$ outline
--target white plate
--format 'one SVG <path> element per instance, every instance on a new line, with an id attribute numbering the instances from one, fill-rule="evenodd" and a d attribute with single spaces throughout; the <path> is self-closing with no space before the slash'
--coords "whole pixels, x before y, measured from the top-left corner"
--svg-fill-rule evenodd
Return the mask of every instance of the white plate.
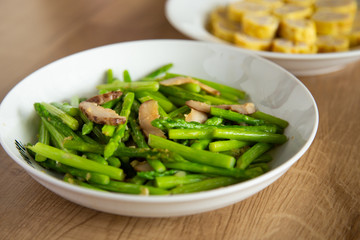
<path id="1" fill-rule="evenodd" d="M 115 214 L 150 217 L 177 216 L 193 214 L 224 207 L 242 200 L 258 192 L 276 180 L 292 166 L 307 150 L 314 139 L 318 126 L 318 110 L 312 95 L 300 81 L 282 68 L 260 57 L 248 54 L 240 49 L 220 44 L 181 40 L 146 40 L 109 45 L 81 52 L 56 61 L 34 72 L 15 86 L 4 99 L 0 107 L 0 142 L 7 153 L 36 180 L 48 189 L 65 198 L 86 207 Z M 105 70 L 112 68 L 115 76 L 121 77 L 124 70 L 128 70 L 134 80 L 142 77 L 158 67 L 168 63 L 174 63 L 172 71 L 218 82 L 246 90 L 259 109 L 287 120 L 290 124 L 285 133 L 290 140 L 272 152 L 274 159 L 271 165 L 271 170 L 260 177 L 241 183 L 219 189 L 199 193 L 169 196 L 141 196 L 99 192 L 72 185 L 62 181 L 59 176 L 43 169 L 31 159 L 25 162 L 14 143 L 16 139 L 24 143 L 35 142 L 38 125 L 37 117 L 33 107 L 34 102 L 69 100 L 73 95 L 89 97 L 97 93 L 95 86 L 103 82 Z"/>
<path id="2" fill-rule="evenodd" d="M 216 42 L 230 45 L 230 43 L 224 41 L 214 36 L 207 31 L 205 27 L 209 13 L 217 6 L 225 6 L 230 2 L 234 2 L 234 0 L 168 0 L 166 4 L 166 16 L 168 20 L 178 31 L 191 38 L 197 40 L 212 42 Z M 350 51 L 335 53 L 309 54 L 287 54 L 263 51 L 258 51 L 246 50 L 268 59 L 280 65 L 297 76 L 304 76 L 324 74 L 336 71 L 343 68 L 348 64 L 360 60 L 360 49 L 355 49 Z"/>

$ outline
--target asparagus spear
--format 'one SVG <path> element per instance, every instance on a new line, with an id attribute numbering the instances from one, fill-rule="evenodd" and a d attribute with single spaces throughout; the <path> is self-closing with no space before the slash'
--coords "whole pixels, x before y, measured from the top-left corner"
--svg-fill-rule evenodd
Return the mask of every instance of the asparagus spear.
<path id="1" fill-rule="evenodd" d="M 196 122 L 188 122 L 183 119 L 169 119 L 171 118 L 163 119 L 160 118 L 158 119 L 153 120 L 152 125 L 158 127 L 162 126 L 166 128 L 167 129 L 179 128 L 184 129 L 200 129 L 221 128 L 241 128 L 245 130 L 258 131 L 266 132 L 275 133 L 277 132 L 277 128 L 276 126 L 268 125 L 252 126 L 230 125 L 215 125 L 215 121 L 215 120 L 211 121 L 207 121 L 203 124 Z M 216 116 L 217 120 L 216 121 L 223 121 L 218 119 Z M 209 120 L 212 119 L 211 117 Z"/>
<path id="2" fill-rule="evenodd" d="M 67 166 L 63 164 L 55 162 L 55 161 L 49 159 L 49 160 L 46 161 L 41 163 L 42 166 L 46 168 L 54 170 L 61 173 L 68 173 L 74 176 L 82 178 L 91 183 L 108 184 L 110 181 L 110 177 L 106 175 L 88 171 L 83 170 Z"/>
<path id="3" fill-rule="evenodd" d="M 50 104 L 43 102 L 40 104 L 51 114 L 59 118 L 59 119 L 73 130 L 77 130 L 79 126 L 79 124 L 78 120 L 74 118 L 65 112 L 54 106 Z"/>
<path id="4" fill-rule="evenodd" d="M 175 170 L 171 169 L 172 170 L 167 170 L 163 172 L 151 171 L 145 171 L 137 172 L 137 176 L 138 176 L 145 179 L 150 180 L 155 180 L 156 177 L 159 177 L 173 175 L 177 173 L 178 171 L 179 170 Z"/>
<path id="5" fill-rule="evenodd" d="M 139 82 L 141 81 L 128 82 L 114 81 L 113 83 L 107 84 L 102 84 L 97 86 L 97 89 L 102 90 L 114 91 L 119 89 L 124 90 L 135 91 L 133 92 L 140 91 L 157 91 L 159 88 L 159 83 L 154 81 Z"/>
<path id="6" fill-rule="evenodd" d="M 213 130 L 213 138 L 227 139 L 244 141 L 255 142 L 265 142 L 270 143 L 281 144 L 287 141 L 287 137 L 285 135 L 281 134 L 270 133 L 264 132 L 260 132 L 250 131 L 239 128 L 218 128 Z"/>
<path id="7" fill-rule="evenodd" d="M 88 153 L 84 153 L 84 155 L 88 158 L 86 159 L 92 160 L 99 163 L 104 165 L 108 165 L 108 163 L 100 154 L 92 153 L 86 152 Z"/>
<path id="8" fill-rule="evenodd" d="M 159 106 L 161 106 L 166 113 L 173 111 L 176 109 L 176 106 L 170 101 L 166 98 L 159 96 L 156 94 L 157 92 L 142 91 L 138 91 L 137 93 L 136 91 L 136 98 L 139 99 L 144 97 L 148 97 L 148 100 L 152 99 L 158 102 Z"/>
<path id="9" fill-rule="evenodd" d="M 65 174 L 64 179 L 64 181 L 74 185 L 76 185 L 87 188 L 94 190 L 101 191 L 105 191 L 105 190 L 98 188 L 94 186 L 81 181 L 74 178 L 69 174 Z"/>
<path id="10" fill-rule="evenodd" d="M 191 148 L 198 149 L 198 150 L 202 150 L 206 149 L 209 145 L 209 143 L 213 140 L 211 139 L 198 139 L 200 140 L 196 140 L 191 146 Z"/>
<path id="11" fill-rule="evenodd" d="M 160 85 L 160 86 L 159 90 L 166 95 L 168 95 L 176 97 L 185 100 L 192 100 L 204 102 L 210 104 L 220 105 L 221 104 L 232 104 L 235 102 L 229 100 L 216 97 L 209 95 L 204 95 L 187 91 L 179 87 L 173 86 L 168 86 Z"/>
<path id="12" fill-rule="evenodd" d="M 123 75 L 124 82 L 132 82 L 131 76 L 130 75 L 128 71 L 129 70 L 124 70 Z"/>
<path id="13" fill-rule="evenodd" d="M 98 163 L 79 156 L 74 154 L 69 153 L 54 147 L 40 143 L 36 143 L 36 144 L 32 146 L 28 146 L 29 149 L 34 152 L 69 166 L 89 171 L 100 173 L 107 175 L 111 178 L 117 180 L 123 180 L 125 176 L 122 169 L 109 166 Z"/>
<path id="14" fill-rule="evenodd" d="M 112 157 L 114 156 L 110 157 L 107 159 L 107 161 L 110 166 L 114 166 L 115 167 L 120 168 L 121 164 L 121 161 L 116 157 Z"/>
<path id="15" fill-rule="evenodd" d="M 82 127 L 82 135 L 86 135 L 90 133 L 93 129 L 94 127 L 94 123 L 87 118 L 84 113 L 80 111 L 80 114 L 79 114 L 81 118 L 84 122 L 83 126 Z"/>
<path id="16" fill-rule="evenodd" d="M 187 106 L 185 105 L 181 107 L 176 109 L 173 111 L 169 113 L 168 112 L 168 117 L 171 119 L 179 116 L 180 115 L 184 114 L 190 111 L 190 108 Z"/>
<path id="17" fill-rule="evenodd" d="M 247 166 L 251 164 L 252 160 L 253 161 L 264 153 L 271 149 L 272 147 L 272 145 L 267 143 L 266 143 L 261 142 L 257 143 L 245 152 L 237 161 L 236 167 L 243 169 L 247 168 Z"/>
<path id="18" fill-rule="evenodd" d="M 117 126 L 116 130 L 114 134 L 105 147 L 104 154 L 105 159 L 111 157 L 118 147 L 121 139 L 124 135 L 125 129 L 126 131 L 127 122 L 125 123 Z M 131 108 L 131 107 L 133 103 L 135 95 L 133 92 L 127 92 L 124 97 L 122 109 L 120 113 L 120 116 L 125 116 L 127 120 L 130 114 Z"/>
<path id="19" fill-rule="evenodd" d="M 66 136 L 61 133 L 52 125 L 48 122 L 45 118 L 41 117 L 41 120 L 44 125 L 44 126 L 50 134 L 51 135 L 51 139 L 54 145 L 58 148 L 65 150 L 66 147 L 64 147 L 63 140 L 64 140 Z"/>
<path id="20" fill-rule="evenodd" d="M 108 69 L 106 72 L 106 82 L 110 84 L 111 83 L 114 81 L 113 73 L 112 69 Z"/>
<path id="21" fill-rule="evenodd" d="M 110 183 L 106 185 L 94 184 L 92 184 L 96 187 L 110 191 L 116 192 L 133 194 L 148 195 L 168 195 L 169 193 L 168 191 L 163 189 L 154 187 L 135 184 L 115 181 L 110 181 Z"/>
<path id="22" fill-rule="evenodd" d="M 239 180 L 234 178 L 226 177 L 217 177 L 213 178 L 207 179 L 204 180 L 191 183 L 185 185 L 179 186 L 171 190 L 172 195 L 173 194 L 190 193 L 204 191 L 213 189 L 226 186 L 240 182 L 239 181 Z"/>
<path id="23" fill-rule="evenodd" d="M 45 144 L 50 144 L 50 137 L 51 137 L 50 133 L 45 126 L 44 121 L 41 120 L 40 124 L 39 133 L 38 141 Z M 40 162 L 42 162 L 46 160 L 46 157 L 43 156 L 38 154 L 35 154 L 35 161 Z"/>
<path id="24" fill-rule="evenodd" d="M 187 171 L 195 173 L 200 173 L 217 175 L 238 178 L 244 180 L 253 178 L 262 174 L 262 169 L 260 168 L 256 168 L 243 170 L 238 168 L 223 168 L 206 165 L 193 162 L 165 162 L 164 164 L 167 168 L 180 170 Z"/>
<path id="25" fill-rule="evenodd" d="M 146 79 L 153 79 L 166 72 L 171 68 L 173 67 L 173 64 L 171 63 L 164 65 L 158 68 L 144 77 Z"/>
<path id="26" fill-rule="evenodd" d="M 255 160 L 252 161 L 252 164 L 257 163 L 267 163 L 271 161 L 272 160 L 272 156 L 270 154 L 266 153 L 263 154 L 255 159 Z"/>
<path id="27" fill-rule="evenodd" d="M 45 119 L 50 123 L 62 134 L 67 137 L 71 137 L 75 139 L 80 141 L 82 140 L 69 126 L 65 124 L 57 117 L 51 114 L 50 113 L 45 107 L 44 105 L 39 103 L 35 103 L 34 106 L 35 109 L 39 116 L 44 118 Z"/>
<path id="28" fill-rule="evenodd" d="M 150 166 L 157 172 L 162 172 L 166 171 L 166 167 L 164 165 L 159 159 L 151 157 L 149 157 L 146 159 Z"/>
<path id="29" fill-rule="evenodd" d="M 137 146 L 137 147 L 142 148 L 148 148 L 148 146 L 146 142 L 145 137 L 143 134 L 141 129 L 135 118 L 134 113 L 131 113 L 128 120 L 130 127 L 131 134 L 132 138 Z"/>
<path id="30" fill-rule="evenodd" d="M 284 129 L 285 128 L 290 124 L 287 121 L 274 116 L 260 111 L 256 111 L 256 112 L 250 115 L 251 116 L 255 118 L 264 120 L 266 121 L 277 125 Z"/>
<path id="31" fill-rule="evenodd" d="M 63 142 L 64 149 L 65 148 L 70 150 L 74 150 L 82 152 L 87 152 L 92 153 L 103 154 L 105 146 L 97 143 L 90 143 L 82 141 L 73 140 L 69 139 L 65 139 Z"/>
<path id="32" fill-rule="evenodd" d="M 210 112 L 211 115 L 220 117 L 239 123 L 245 123 L 251 125 L 261 125 L 265 124 L 265 121 L 260 119 L 258 119 L 251 117 L 250 116 L 235 112 L 231 110 L 227 110 L 219 108 L 213 107 L 211 107 Z"/>
<path id="33" fill-rule="evenodd" d="M 175 175 L 169 176 L 163 176 L 155 177 L 155 183 L 154 181 L 155 186 L 160 188 L 167 189 L 173 188 L 179 185 L 187 184 L 201 181 L 209 177 L 205 175 L 195 174 L 188 174 L 190 175 L 180 176 L 173 176 Z"/>
<path id="34" fill-rule="evenodd" d="M 233 157 L 217 153 L 212 153 L 208 151 L 202 150 L 197 150 L 169 140 L 151 134 L 150 133 L 148 143 L 150 147 L 157 148 L 167 149 L 180 155 L 186 159 L 190 161 L 196 162 L 209 165 L 214 166 L 225 168 L 229 168 L 233 167 L 235 162 Z"/>
<path id="35" fill-rule="evenodd" d="M 252 143 L 248 142 L 235 140 L 224 140 L 226 141 L 221 141 L 211 142 L 209 145 L 209 150 L 213 152 L 220 152 L 227 151 L 238 148 L 242 148 L 242 147 L 250 145 Z"/>
<path id="36" fill-rule="evenodd" d="M 78 116 L 80 112 L 79 109 L 74 107 L 69 104 L 56 102 L 51 102 L 53 103 L 49 103 L 52 105 L 63 111 L 73 117 L 74 117 Z"/>

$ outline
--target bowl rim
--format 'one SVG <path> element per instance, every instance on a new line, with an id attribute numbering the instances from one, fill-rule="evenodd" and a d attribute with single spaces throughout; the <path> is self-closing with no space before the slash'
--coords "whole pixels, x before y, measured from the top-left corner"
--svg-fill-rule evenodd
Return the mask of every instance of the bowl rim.
<path id="1" fill-rule="evenodd" d="M 193 39 L 202 41 L 215 42 L 224 44 L 229 45 L 233 47 L 242 49 L 247 52 L 259 55 L 266 58 L 288 60 L 308 60 L 327 60 L 345 58 L 356 57 L 360 56 L 360 48 L 353 49 L 348 51 L 340 52 L 325 53 L 307 54 L 296 54 L 280 53 L 276 52 L 255 50 L 247 49 L 240 47 L 221 39 L 214 36 L 206 29 L 204 25 L 197 21 L 191 26 L 196 26 L 198 31 L 200 34 L 195 35 L 189 32 L 187 28 L 182 26 L 174 17 L 172 13 L 172 9 L 174 4 L 180 3 L 187 4 L 182 0 L 167 0 L 165 6 L 165 15 L 170 24 L 177 30 L 186 36 Z M 219 2 L 223 1 L 225 3 L 234 2 L 234 0 L 216 0 Z M 190 10 L 186 15 L 187 19 L 195 16 L 188 13 L 192 11 Z M 199 13 L 204 19 L 206 15 L 205 11 Z M 204 6 L 206 1 L 198 0 L 193 0 L 191 1 L 203 2 Z M 238 1 L 243 1 L 241 0 L 235 0 Z"/>
<path id="2" fill-rule="evenodd" d="M 315 114 L 315 120 L 310 136 L 300 150 L 293 156 L 285 162 L 273 169 L 256 178 L 228 186 L 216 189 L 195 193 L 175 195 L 155 196 L 143 196 L 120 193 L 105 192 L 95 191 L 67 183 L 62 180 L 51 176 L 40 170 L 34 168 L 28 164 L 20 157 L 12 151 L 4 141 L 4 137 L 0 132 L 0 143 L 9 156 L 32 176 L 37 180 L 37 178 L 63 189 L 68 190 L 89 196 L 100 198 L 105 198 L 109 200 L 118 200 L 130 202 L 153 203 L 165 203 L 188 202 L 198 200 L 213 198 L 230 194 L 242 190 L 247 189 L 266 181 L 286 171 L 305 153 L 312 143 L 316 135 L 319 122 L 319 112 L 314 98 L 310 92 L 302 82 L 289 72 L 280 66 L 272 62 L 257 55 L 249 53 L 241 49 L 234 48 L 222 44 L 189 40 L 167 39 L 149 39 L 147 40 L 141 40 L 122 42 L 100 46 L 88 49 L 65 56 L 41 67 L 30 74 L 17 83 L 7 94 L 0 105 L 0 113 L 3 111 L 4 102 L 6 104 L 8 96 L 30 78 L 38 72 L 42 71 L 50 66 L 59 62 L 64 61 L 78 54 L 86 54 L 92 51 L 106 48 L 126 45 L 131 44 L 145 44 L 154 42 L 158 42 L 178 44 L 186 44 L 205 45 L 222 48 L 237 52 L 241 54 L 249 55 L 262 61 L 264 61 L 280 69 L 288 74 L 308 95 L 311 99 Z M 0 114 L 0 119 L 2 118 Z M 48 190 L 53 190 L 48 188 Z"/>

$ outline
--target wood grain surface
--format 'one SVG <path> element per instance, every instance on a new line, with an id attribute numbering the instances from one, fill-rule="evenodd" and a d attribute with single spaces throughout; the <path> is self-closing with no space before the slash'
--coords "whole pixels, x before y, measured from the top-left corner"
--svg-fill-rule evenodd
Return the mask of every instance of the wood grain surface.
<path id="1" fill-rule="evenodd" d="M 264 190 L 246 200 L 222 209 L 192 216 L 169 218 L 140 218 L 119 216 L 100 212 L 79 206 L 54 194 L 36 182 L 0 148 L 0 239 L 152 239 L 325 239 L 360 239 L 360 61 L 336 73 L 312 77 L 300 78 L 313 95 L 318 105 L 320 116 L 318 133 L 312 145 L 306 153 L 284 176 Z M 187 39 L 169 24 L 164 14 L 165 0 L 150 1 L 144 0 L 75 0 L 34 0 L 30 1 L 16 0 L 0 0 L 0 101 L 4 98 L 7 92 L 27 75 L 41 67 L 57 59 L 79 51 L 107 44 L 142 39 Z"/>

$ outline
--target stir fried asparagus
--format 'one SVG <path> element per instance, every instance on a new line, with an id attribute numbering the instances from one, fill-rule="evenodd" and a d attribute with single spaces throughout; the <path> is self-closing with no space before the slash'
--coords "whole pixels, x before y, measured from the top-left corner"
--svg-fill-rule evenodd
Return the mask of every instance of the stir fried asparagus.
<path id="1" fill-rule="evenodd" d="M 134 82 L 127 70 L 123 71 L 122 80 L 116 78 L 111 68 L 106 71 L 104 84 L 97 85 L 98 93 L 93 96 L 72 96 L 69 102 L 38 102 L 33 104 L 40 121 L 38 141 L 32 145 L 27 146 L 29 153 L 34 154 L 34 158 L 42 167 L 62 174 L 65 182 L 94 190 L 143 195 L 169 195 L 190 193 L 211 190 L 249 180 L 269 171 L 272 158 L 271 150 L 288 140 L 284 132 L 289 123 L 281 118 L 259 111 L 252 102 L 244 103 L 247 96 L 245 91 L 195 77 L 177 74 L 168 72 L 174 64 L 165 64 Z"/>

